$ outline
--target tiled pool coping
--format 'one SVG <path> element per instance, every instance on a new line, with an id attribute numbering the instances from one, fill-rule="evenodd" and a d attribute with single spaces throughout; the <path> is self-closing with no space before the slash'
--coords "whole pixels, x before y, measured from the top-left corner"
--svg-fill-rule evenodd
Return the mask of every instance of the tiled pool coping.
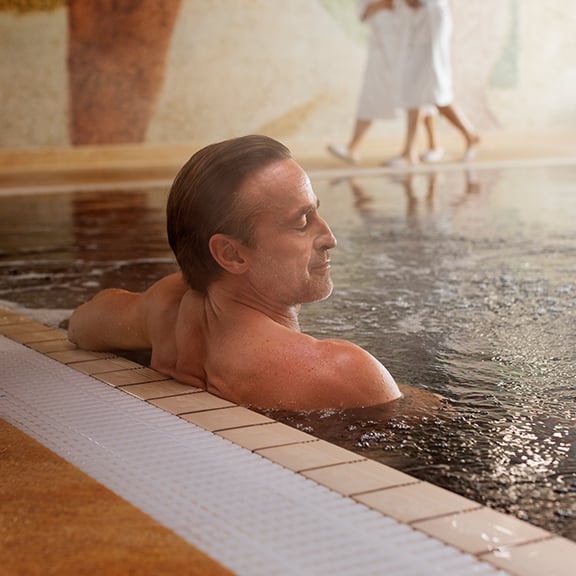
<path id="1" fill-rule="evenodd" d="M 67 340 L 67 334 L 0 307 L 0 334 L 58 362 L 142 400 L 318 483 L 339 494 L 409 526 L 494 566 L 520 576 L 572 574 L 576 559 L 576 543 L 554 535 L 532 525 L 482 506 L 477 503 L 368 459 L 198 389 L 177 382 L 153 370 L 112 354 L 83 351 Z"/>

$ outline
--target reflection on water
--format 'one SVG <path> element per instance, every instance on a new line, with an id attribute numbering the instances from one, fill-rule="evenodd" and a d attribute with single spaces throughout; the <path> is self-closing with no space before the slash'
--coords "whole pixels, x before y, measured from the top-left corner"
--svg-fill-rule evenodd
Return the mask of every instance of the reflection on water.
<path id="1" fill-rule="evenodd" d="M 359 343 L 383 361 L 399 382 L 437 392 L 448 399 L 443 409 L 423 411 L 419 418 L 405 417 L 406 407 L 386 419 L 355 413 L 325 413 L 321 417 L 275 414 L 281 419 L 348 448 L 496 508 L 576 539 L 576 196 L 573 189 L 576 173 L 573 167 L 488 172 L 416 175 L 385 181 L 381 178 L 346 180 L 317 187 L 324 213 L 341 242 L 333 257 L 336 292 L 329 301 L 305 307 L 302 326 L 317 336 L 339 335 Z M 356 208 L 355 217 L 338 213 L 331 202 L 343 203 L 345 194 Z"/>
<path id="2" fill-rule="evenodd" d="M 166 241 L 164 210 L 166 191 L 162 190 L 65 194 L 0 197 L 0 300 L 6 300 L 32 308 L 55 308 L 71 310 L 104 287 L 113 286 L 139 290 L 166 274 L 175 271 L 174 259 Z"/>
<path id="3" fill-rule="evenodd" d="M 341 445 L 576 540 L 576 225 L 576 196 L 573 189 L 575 167 L 537 167 L 494 171 L 461 172 L 314 182 L 323 213 L 340 242 L 332 257 L 335 292 L 330 300 L 303 308 L 302 328 L 313 335 L 348 338 L 380 358 L 400 383 L 441 394 L 446 400 L 434 409 L 412 397 L 384 411 L 332 411 L 316 415 L 274 413 L 278 418 Z M 138 290 L 175 269 L 164 232 L 165 189 L 116 193 L 0 198 L 0 299 L 29 308 L 56 308 L 69 310 L 104 286 L 121 286 Z"/>

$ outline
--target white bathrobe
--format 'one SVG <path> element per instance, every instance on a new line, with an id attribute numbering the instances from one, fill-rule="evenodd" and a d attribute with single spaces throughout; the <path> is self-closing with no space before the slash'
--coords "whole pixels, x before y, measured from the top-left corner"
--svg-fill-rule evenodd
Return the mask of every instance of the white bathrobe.
<path id="1" fill-rule="evenodd" d="M 399 105 L 403 58 L 403 44 L 406 39 L 405 29 L 407 22 L 403 10 L 380 10 L 365 22 L 371 27 L 368 56 L 360 95 L 358 103 L 357 118 L 365 120 L 388 119 L 392 118 L 396 115 Z M 363 14 L 365 7 L 374 0 L 357 0 L 359 17 Z"/>
<path id="2" fill-rule="evenodd" d="M 407 109 L 421 107 L 427 105 L 443 106 L 451 103 L 453 99 L 452 70 L 451 57 L 452 19 L 449 0 L 423 0 L 423 7 L 411 11 L 407 35 L 408 39 L 405 55 L 400 93 L 400 106 Z"/>

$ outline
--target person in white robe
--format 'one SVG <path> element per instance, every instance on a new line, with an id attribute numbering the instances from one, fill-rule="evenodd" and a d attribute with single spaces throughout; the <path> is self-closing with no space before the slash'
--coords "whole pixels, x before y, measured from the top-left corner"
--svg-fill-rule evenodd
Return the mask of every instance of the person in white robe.
<path id="1" fill-rule="evenodd" d="M 401 154 L 387 161 L 386 165 L 411 165 L 421 160 L 425 162 L 437 162 L 443 158 L 444 152 L 437 142 L 436 129 L 436 118 L 438 111 L 463 133 L 467 143 L 465 155 L 467 160 L 471 158 L 479 139 L 468 120 L 452 104 L 453 99 L 451 53 L 452 20 L 448 0 L 358 0 L 358 10 L 360 19 L 369 23 L 371 30 L 368 56 L 352 135 L 347 145 L 330 144 L 327 148 L 330 153 L 347 163 L 354 164 L 359 160 L 358 149 L 374 120 L 394 118 L 400 110 L 406 110 L 407 123 L 405 144 Z M 425 125 L 428 149 L 418 157 L 416 150 L 416 136 L 420 120 Z"/>
<path id="2" fill-rule="evenodd" d="M 414 164 L 418 162 L 418 156 L 416 150 L 416 138 L 419 122 L 424 108 L 434 106 L 442 116 L 460 132 L 465 140 L 465 150 L 461 160 L 467 161 L 473 158 L 480 140 L 479 136 L 465 114 L 455 106 L 452 79 L 451 45 L 453 24 L 449 0 L 405 0 L 411 12 L 407 29 L 407 43 L 404 54 L 402 79 L 400 88 L 399 105 L 407 111 L 407 123 L 405 144 L 401 155 L 394 164 Z"/>
<path id="3" fill-rule="evenodd" d="M 408 46 L 411 14 L 402 1 L 388 0 L 357 0 L 358 14 L 361 21 L 367 22 L 371 28 L 368 55 L 359 98 L 354 128 L 347 146 L 330 144 L 327 148 L 330 153 L 342 160 L 354 165 L 359 160 L 358 149 L 373 121 L 392 119 L 398 116 L 401 107 L 400 102 L 405 54 Z M 426 161 L 439 161 L 444 153 L 437 145 L 435 120 L 436 110 L 434 106 L 423 107 L 422 115 L 428 139 L 428 151 L 421 157 Z"/>

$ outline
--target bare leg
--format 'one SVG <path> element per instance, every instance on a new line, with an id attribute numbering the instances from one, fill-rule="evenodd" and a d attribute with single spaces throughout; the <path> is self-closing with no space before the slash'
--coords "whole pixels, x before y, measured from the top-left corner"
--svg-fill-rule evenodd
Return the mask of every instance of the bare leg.
<path id="1" fill-rule="evenodd" d="M 423 123 L 425 127 L 426 134 L 428 143 L 428 150 L 437 150 L 436 127 L 436 114 L 426 114 L 423 118 Z"/>
<path id="2" fill-rule="evenodd" d="M 466 141 L 466 149 L 462 159 L 466 160 L 472 159 L 475 152 L 475 148 L 480 143 L 480 138 L 472 125 L 462 112 L 458 111 L 453 105 L 448 105 L 446 106 L 438 107 L 439 112 L 459 131 L 462 133 Z"/>
<path id="3" fill-rule="evenodd" d="M 421 155 L 421 160 L 425 162 L 437 162 L 443 159 L 444 153 L 443 149 L 438 144 L 436 136 L 436 132 L 437 118 L 436 114 L 426 113 L 422 119 L 425 129 L 427 138 L 428 148 L 426 152 Z"/>
<path id="4" fill-rule="evenodd" d="M 350 156 L 355 157 L 357 153 L 357 149 L 371 125 L 373 121 L 364 119 L 357 119 L 355 125 L 353 133 L 351 138 L 347 146 L 348 152 Z"/>
<path id="5" fill-rule="evenodd" d="M 418 161 L 417 155 L 415 149 L 417 132 L 420 116 L 420 109 L 416 108 L 417 109 L 411 109 L 407 111 L 407 128 L 405 144 L 401 157 L 409 164 L 416 164 Z"/>

